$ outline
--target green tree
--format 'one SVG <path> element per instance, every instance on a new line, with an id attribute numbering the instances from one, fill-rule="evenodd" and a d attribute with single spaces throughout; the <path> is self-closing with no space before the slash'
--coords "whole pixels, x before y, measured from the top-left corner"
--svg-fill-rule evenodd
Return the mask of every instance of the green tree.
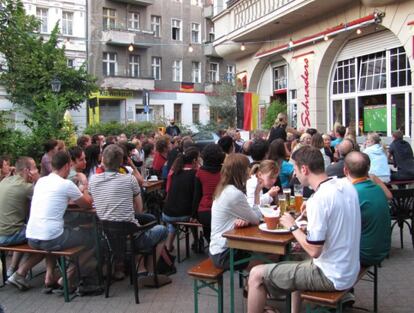
<path id="1" fill-rule="evenodd" d="M 210 116 L 214 118 L 213 119 L 212 124 L 216 123 L 219 128 L 235 127 L 236 111 L 236 87 L 229 83 L 225 82 L 221 82 L 214 85 L 214 91 L 208 96 L 210 112 Z"/>
<path id="2" fill-rule="evenodd" d="M 270 129 L 273 125 L 276 118 L 279 113 L 287 113 L 287 105 L 286 103 L 279 100 L 276 100 L 271 103 L 267 109 L 265 119 L 263 123 L 263 128 L 266 129 Z"/>
<path id="3" fill-rule="evenodd" d="M 36 18 L 26 14 L 21 0 L 0 0 L 2 7 L 0 11 L 0 53 L 4 56 L 3 71 L 0 75 L 0 84 L 4 86 L 8 94 L 8 99 L 28 116 L 24 123 L 36 134 L 40 135 L 46 139 L 51 137 L 64 138 L 65 134 L 61 130 L 64 124 L 63 117 L 66 109 L 78 109 L 92 91 L 96 90 L 95 78 L 88 74 L 85 65 L 77 69 L 67 67 L 67 59 L 65 55 L 65 46 L 59 47 L 59 24 L 56 25 L 46 39 L 37 32 L 41 22 Z M 51 89 L 51 83 L 54 78 L 58 78 L 62 84 L 59 93 L 53 93 Z"/>

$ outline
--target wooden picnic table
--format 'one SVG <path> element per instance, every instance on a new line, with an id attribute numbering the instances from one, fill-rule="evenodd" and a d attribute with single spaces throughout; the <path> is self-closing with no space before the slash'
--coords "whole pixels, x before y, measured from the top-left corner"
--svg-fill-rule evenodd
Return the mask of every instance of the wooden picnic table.
<path id="1" fill-rule="evenodd" d="M 285 233 L 281 234 L 277 233 L 268 233 L 260 230 L 257 225 L 248 227 L 234 229 L 224 233 L 223 235 L 227 240 L 227 245 L 230 249 L 230 313 L 234 313 L 234 267 L 236 265 L 248 262 L 256 257 L 255 256 L 240 260 L 236 262 L 234 260 L 234 249 L 244 250 L 255 253 L 266 253 L 276 255 L 287 256 L 290 250 L 290 243 L 294 240 L 294 236 L 290 233 Z M 286 296 L 287 308 L 287 312 L 290 312 L 290 296 Z"/>
<path id="2" fill-rule="evenodd" d="M 142 186 L 145 190 L 146 192 L 150 192 L 162 189 L 164 181 L 162 180 L 155 181 L 151 181 L 145 180 Z"/>

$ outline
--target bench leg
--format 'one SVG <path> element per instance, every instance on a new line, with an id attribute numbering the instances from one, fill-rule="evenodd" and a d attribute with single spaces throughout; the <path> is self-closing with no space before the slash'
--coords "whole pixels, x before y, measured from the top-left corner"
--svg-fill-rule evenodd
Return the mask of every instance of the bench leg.
<path id="1" fill-rule="evenodd" d="M 5 284 L 7 279 L 7 270 L 6 257 L 6 253 L 4 251 L 0 251 L 0 256 L 2 267 L 2 274 L 3 282 L 2 287 L 6 285 Z"/>
<path id="2" fill-rule="evenodd" d="M 223 313 L 223 279 L 224 278 L 220 277 L 217 282 L 218 288 L 218 313 Z"/>
<path id="3" fill-rule="evenodd" d="M 180 236 L 181 230 L 179 226 L 177 224 L 176 229 L 176 238 L 177 254 L 177 262 L 179 263 L 181 262 L 180 249 Z"/>
<path id="4" fill-rule="evenodd" d="M 186 259 L 189 259 L 190 255 L 190 250 L 189 252 L 190 247 L 189 238 L 189 234 L 190 230 L 189 227 L 186 226 L 185 229 L 185 237 L 186 253 Z"/>
<path id="5" fill-rule="evenodd" d="M 69 293 L 69 289 L 67 276 L 66 269 L 66 261 L 64 256 L 60 256 L 59 261 L 60 259 L 60 266 L 62 274 L 63 284 L 64 296 L 65 302 L 70 302 Z"/>
<path id="6" fill-rule="evenodd" d="M 130 257 L 130 269 L 131 273 L 130 273 L 132 281 L 133 281 L 134 291 L 135 303 L 138 304 L 139 304 L 139 295 L 138 279 L 136 270 L 135 255 L 132 251 L 133 251 L 134 247 L 132 247 L 132 249 Z"/>
<path id="7" fill-rule="evenodd" d="M 97 266 L 98 282 L 101 287 L 103 283 L 102 267 L 101 250 L 101 246 L 100 244 L 101 240 L 100 233 L 98 227 L 97 217 L 94 213 L 93 218 L 93 224 L 95 239 L 95 244 L 96 250 L 95 250 L 97 261 Z"/>
<path id="8" fill-rule="evenodd" d="M 197 313 L 198 313 L 198 280 L 196 279 L 194 279 L 193 284 L 194 301 L 194 312 Z"/>

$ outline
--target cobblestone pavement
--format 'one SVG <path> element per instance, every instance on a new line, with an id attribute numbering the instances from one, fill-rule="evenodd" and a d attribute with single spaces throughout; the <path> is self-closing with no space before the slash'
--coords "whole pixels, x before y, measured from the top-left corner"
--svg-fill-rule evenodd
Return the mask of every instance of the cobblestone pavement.
<path id="1" fill-rule="evenodd" d="M 43 295 L 40 291 L 43 284 L 41 275 L 32 279 L 33 289 L 22 293 L 12 286 L 0 287 L 0 302 L 6 313 L 52 313 L 56 312 L 63 313 L 69 312 L 98 313 L 116 312 L 123 313 L 135 312 L 144 313 L 188 313 L 193 312 L 193 297 L 192 280 L 186 273 L 187 269 L 207 256 L 192 254 L 190 259 L 178 265 L 178 272 L 171 276 L 173 283 L 158 289 L 140 288 L 140 304 L 135 304 L 133 294 L 132 286 L 129 285 L 129 279 L 120 282 L 116 282 L 111 286 L 110 297 L 105 299 L 103 295 L 90 297 L 77 297 L 69 303 L 64 303 L 63 298 L 56 295 Z M 400 246 L 398 229 L 394 229 L 390 258 L 384 261 L 382 266 L 379 270 L 379 313 L 414 313 L 414 255 L 409 232 L 405 230 L 405 248 L 401 250 Z M 355 306 L 367 308 L 372 310 L 372 283 L 360 281 L 355 288 L 356 296 Z M 199 300 L 199 313 L 216 312 L 216 299 L 210 291 L 204 291 Z M 246 312 L 246 304 L 240 289 L 236 289 L 236 312 Z M 229 312 L 229 274 L 226 272 L 224 279 L 225 289 L 224 301 L 225 307 L 223 312 Z M 353 309 L 349 309 L 344 312 L 355 313 L 364 311 Z M 36 269 L 35 274 L 40 270 Z"/>

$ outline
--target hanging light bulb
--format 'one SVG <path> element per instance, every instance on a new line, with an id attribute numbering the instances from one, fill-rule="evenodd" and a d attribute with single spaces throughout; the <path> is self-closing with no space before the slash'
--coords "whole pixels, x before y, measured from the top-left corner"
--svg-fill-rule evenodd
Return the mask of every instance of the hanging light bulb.
<path id="1" fill-rule="evenodd" d="M 288 44 L 289 48 L 292 48 L 294 44 L 293 40 L 291 38 Z"/>
<path id="2" fill-rule="evenodd" d="M 323 41 L 327 41 L 329 39 L 328 35 L 325 34 L 323 39 L 325 40 Z"/>
<path id="3" fill-rule="evenodd" d="M 128 47 L 128 51 L 131 52 L 133 52 L 134 48 L 133 44 L 131 43 Z"/>
<path id="4" fill-rule="evenodd" d="M 194 51 L 194 50 L 191 43 L 190 43 L 188 47 L 188 52 L 191 53 Z"/>
<path id="5" fill-rule="evenodd" d="M 362 31 L 359 27 L 356 31 L 356 34 L 359 35 L 363 32 Z"/>
<path id="6" fill-rule="evenodd" d="M 246 48 L 244 43 L 242 43 L 241 47 L 240 45 L 240 50 L 243 51 L 245 51 Z"/>

